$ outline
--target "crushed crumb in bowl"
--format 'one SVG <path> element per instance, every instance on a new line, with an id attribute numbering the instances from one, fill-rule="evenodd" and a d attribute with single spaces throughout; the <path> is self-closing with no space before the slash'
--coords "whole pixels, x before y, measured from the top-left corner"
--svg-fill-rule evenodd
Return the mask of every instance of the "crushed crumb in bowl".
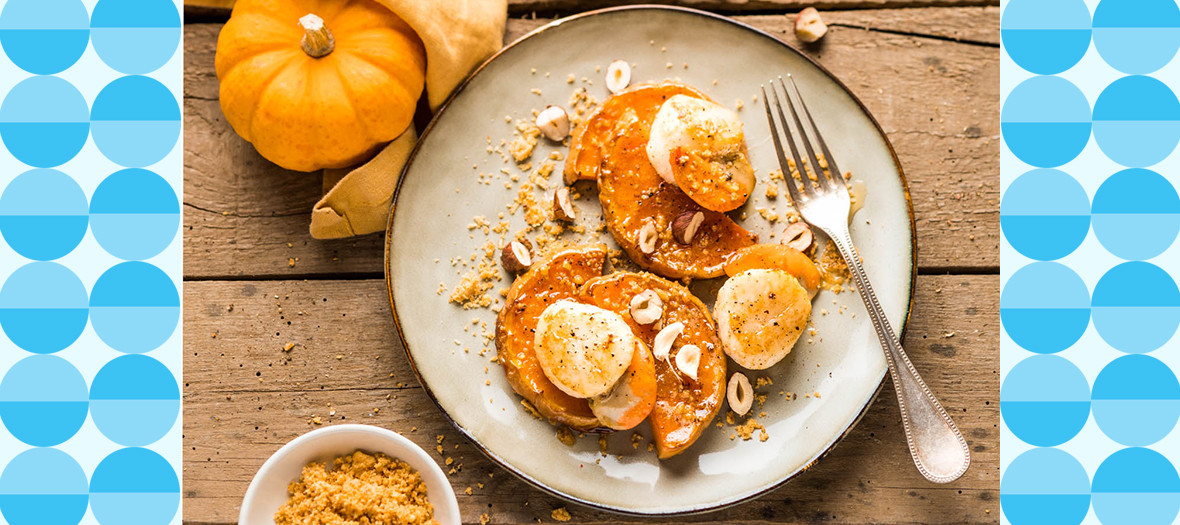
<path id="1" fill-rule="evenodd" d="M 437 525 L 432 506 L 427 497 L 427 489 L 419 473 L 405 462 L 380 453 L 370 454 L 358 450 L 352 453 L 336 458 L 330 468 L 324 462 L 311 462 L 303 468 L 300 478 L 291 482 L 288 488 L 290 498 L 275 514 L 275 525 L 298 525 L 308 523 L 328 525 L 346 525 L 376 523 L 395 523 L 409 525 Z"/>
<path id="2" fill-rule="evenodd" d="M 461 521 L 455 493 L 442 469 L 428 453 L 406 437 L 386 429 L 369 425 L 341 424 L 321 427 L 296 438 L 284 445 L 265 462 L 254 477 L 243 499 L 238 519 L 239 525 L 275 525 L 317 523 L 328 525 L 396 523 L 459 525 Z M 428 504 L 431 513 L 415 512 Z M 401 516 L 407 519 L 392 519 Z"/>

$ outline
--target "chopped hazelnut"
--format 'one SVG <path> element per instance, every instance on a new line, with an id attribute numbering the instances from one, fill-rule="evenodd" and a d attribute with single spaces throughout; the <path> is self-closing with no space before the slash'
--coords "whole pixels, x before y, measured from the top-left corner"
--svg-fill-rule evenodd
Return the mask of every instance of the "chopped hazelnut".
<path id="1" fill-rule="evenodd" d="M 809 7 L 802 10 L 796 17 L 794 26 L 796 35 L 799 40 L 806 43 L 812 43 L 817 41 L 825 35 L 828 29 L 827 25 L 823 21 L 818 11 L 813 7 Z"/>
<path id="2" fill-rule="evenodd" d="M 519 273 L 525 271 L 531 266 L 532 258 L 531 243 L 526 239 L 519 241 L 513 241 L 504 246 L 501 253 L 501 263 L 506 270 L 512 273 Z"/>
<path id="3" fill-rule="evenodd" d="M 743 416 L 749 411 L 752 406 L 754 397 L 753 390 L 747 377 L 742 372 L 735 372 L 730 378 L 727 388 L 727 398 L 731 410 L 739 416 Z"/>
<path id="4" fill-rule="evenodd" d="M 653 323 L 661 318 L 663 314 L 663 302 L 657 293 L 650 289 L 648 289 L 632 297 L 629 310 L 632 317 L 639 325 L 647 325 Z"/>
<path id="5" fill-rule="evenodd" d="M 700 211 L 687 211 L 682 213 L 673 220 L 672 227 L 673 236 L 679 243 L 687 245 L 691 243 L 704 219 L 704 214 Z"/>
<path id="6" fill-rule="evenodd" d="M 611 93 L 618 93 L 622 91 L 629 85 L 631 74 L 631 67 L 625 60 L 615 60 L 608 65 L 606 76 L 606 86 Z"/>
<path id="7" fill-rule="evenodd" d="M 667 360 L 675 340 L 680 336 L 684 329 L 684 324 L 681 322 L 676 322 L 666 326 L 659 331 L 654 339 L 652 349 L 653 357 L 657 359 Z"/>
<path id="8" fill-rule="evenodd" d="M 700 347 L 690 344 L 681 347 L 676 355 L 675 362 L 680 373 L 696 381 L 698 376 L 697 376 L 701 354 Z"/>
<path id="9" fill-rule="evenodd" d="M 646 223 L 641 229 L 639 233 L 639 247 L 642 253 L 650 255 L 655 252 L 656 246 L 658 239 L 658 233 L 653 223 Z"/>
<path id="10" fill-rule="evenodd" d="M 813 241 L 813 234 L 810 227 L 805 223 L 800 220 L 789 225 L 784 231 L 781 243 L 804 253 L 810 247 Z"/>
<path id="11" fill-rule="evenodd" d="M 572 204 L 570 196 L 570 192 L 568 187 L 561 187 L 555 191 L 553 204 L 554 216 L 559 220 L 573 222 L 576 217 L 576 211 Z"/>
<path id="12" fill-rule="evenodd" d="M 568 136 L 570 131 L 570 121 L 567 113 L 561 106 L 549 105 L 536 116 L 535 123 L 538 129 L 549 139 L 555 142 L 560 142 Z"/>

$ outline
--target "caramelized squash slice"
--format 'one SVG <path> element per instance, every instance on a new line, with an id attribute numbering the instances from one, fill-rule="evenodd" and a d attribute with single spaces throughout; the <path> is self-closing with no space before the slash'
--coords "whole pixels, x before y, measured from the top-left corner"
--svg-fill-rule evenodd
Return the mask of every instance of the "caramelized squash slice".
<path id="1" fill-rule="evenodd" d="M 565 169 L 566 182 L 596 178 L 599 186 L 599 196 L 608 230 L 633 262 L 645 269 L 669 278 L 710 278 L 722 275 L 725 258 L 742 247 L 753 245 L 758 238 L 724 214 L 702 208 L 677 187 L 664 181 L 649 161 L 645 150 L 652 121 L 663 102 L 677 94 L 703 98 L 708 98 L 697 89 L 678 83 L 642 84 L 609 98 L 574 133 Z M 681 213 L 703 211 L 705 219 L 689 245 L 681 244 L 672 237 L 671 224 Z M 658 235 L 653 253 L 647 254 L 640 249 L 641 230 L 649 224 Z"/>
<path id="2" fill-rule="evenodd" d="M 512 388 L 542 415 L 555 424 L 562 424 L 581 431 L 591 430 L 600 426 L 598 419 L 592 412 L 586 399 L 575 398 L 563 392 L 546 377 L 539 363 L 534 348 L 535 333 L 539 317 L 547 307 L 562 299 L 575 299 L 580 285 L 602 275 L 607 252 L 605 245 L 585 245 L 562 250 L 532 265 L 529 271 L 516 279 L 497 318 L 495 339 L 499 361 Z"/>
<path id="3" fill-rule="evenodd" d="M 750 269 L 782 270 L 796 277 L 808 292 L 809 296 L 813 298 L 818 291 L 821 278 L 820 272 L 813 261 L 797 249 L 782 244 L 759 244 L 753 246 L 745 247 L 730 255 L 725 262 L 724 267 L 725 274 L 731 277 Z"/>
<path id="4" fill-rule="evenodd" d="M 682 322 L 686 328 L 674 343 L 668 361 L 655 360 L 657 383 L 655 404 L 650 416 L 658 457 L 664 459 L 680 453 L 693 444 L 718 413 L 722 405 L 726 386 L 726 362 L 713 320 L 704 304 L 680 284 L 646 273 L 619 272 L 589 280 L 582 288 L 576 300 L 616 312 L 623 316 L 638 337 L 649 347 L 653 346 L 655 337 L 661 327 L 676 322 Z M 649 325 L 639 325 L 630 315 L 630 304 L 632 297 L 648 289 L 655 291 L 663 300 L 664 312 L 660 319 Z M 701 351 L 696 381 L 678 372 L 672 363 L 679 349 L 687 344 L 697 345 Z"/>

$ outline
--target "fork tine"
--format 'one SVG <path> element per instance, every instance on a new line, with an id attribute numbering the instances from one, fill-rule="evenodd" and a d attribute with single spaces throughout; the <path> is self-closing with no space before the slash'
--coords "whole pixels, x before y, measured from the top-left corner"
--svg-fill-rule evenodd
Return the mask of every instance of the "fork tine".
<path id="1" fill-rule="evenodd" d="M 771 102 L 767 95 L 764 86 L 760 86 L 763 101 L 771 131 L 771 135 L 779 161 L 780 167 L 784 173 L 784 180 L 786 184 L 793 203 L 797 205 L 801 202 L 801 197 L 792 177 L 790 175 L 789 165 L 784 152 L 775 118 L 771 110 Z M 775 94 L 775 105 L 781 115 L 781 107 L 778 102 L 777 92 Z M 792 149 L 794 149 L 794 145 L 788 133 L 787 139 L 791 144 Z M 772 92 L 776 91 L 775 90 L 772 82 Z M 786 127 L 785 119 L 782 124 Z"/>
<path id="2" fill-rule="evenodd" d="M 829 150 L 810 113 L 793 78 L 789 77 L 795 92 L 800 102 L 801 106 L 821 150 L 828 165 L 831 174 L 831 179 L 834 185 L 838 181 L 843 182 L 843 172 L 839 170 L 834 157 Z"/>
<path id="3" fill-rule="evenodd" d="M 812 147 L 808 134 L 801 121 L 799 115 L 792 100 L 791 91 L 788 87 L 780 75 L 779 81 L 783 86 L 784 93 L 787 99 L 787 103 L 790 110 L 796 126 L 801 136 L 801 140 L 811 163 L 812 170 L 817 179 L 817 185 L 822 184 L 825 188 L 830 189 L 834 188 L 832 181 L 827 178 Z M 799 171 L 802 178 L 806 181 L 808 179 L 805 168 L 800 166 Z M 796 87 L 795 96 L 799 95 Z M 792 86 L 794 86 L 793 78 L 792 80 Z"/>
<path id="4" fill-rule="evenodd" d="M 811 181 L 806 175 L 805 166 L 795 143 L 795 140 L 790 131 L 790 127 L 789 122 L 783 112 L 781 102 L 778 96 L 778 91 L 771 82 L 773 95 L 775 100 L 775 106 L 783 126 L 786 139 L 795 162 L 796 169 L 800 174 L 800 178 L 806 193 L 810 195 L 814 193 Z M 790 171 L 784 161 L 784 178 L 790 188 L 793 188 L 795 183 Z M 797 126 L 796 128 L 799 132 L 806 146 L 806 135 L 801 127 Z M 788 105 L 790 103 L 790 99 L 788 94 Z M 784 87 L 784 96 L 787 94 Z"/>

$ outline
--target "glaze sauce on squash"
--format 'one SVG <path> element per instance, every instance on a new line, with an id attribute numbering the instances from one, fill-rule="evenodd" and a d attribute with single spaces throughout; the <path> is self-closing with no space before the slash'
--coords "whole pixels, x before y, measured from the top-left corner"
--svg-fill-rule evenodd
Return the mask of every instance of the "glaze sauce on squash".
<path id="1" fill-rule="evenodd" d="M 497 318 L 496 341 L 498 359 L 512 388 L 551 422 L 566 425 L 578 430 L 591 430 L 600 426 L 597 418 L 591 411 L 587 400 L 573 397 L 563 392 L 546 377 L 533 349 L 538 318 L 547 307 L 563 299 L 575 299 L 580 285 L 602 275 L 607 250 L 602 244 L 572 248 L 558 252 L 547 258 L 534 264 L 530 270 L 515 280 Z"/>
<path id="2" fill-rule="evenodd" d="M 651 348 L 660 327 L 679 321 L 685 324 L 684 330 L 674 343 L 669 359 L 673 362 L 677 351 L 684 345 L 693 344 L 702 349 L 696 382 L 682 375 L 665 360 L 655 360 L 657 381 L 656 402 L 650 417 L 658 456 L 662 459 L 676 455 L 692 445 L 721 409 L 726 387 L 726 360 L 717 337 L 714 323 L 705 305 L 680 284 L 646 273 L 619 272 L 589 280 L 581 289 L 576 300 L 619 313 L 628 323 L 636 335 Z M 664 313 L 657 322 L 640 326 L 630 315 L 630 298 L 648 289 L 655 291 L 664 303 Z"/>
<path id="3" fill-rule="evenodd" d="M 750 269 L 775 269 L 785 271 L 796 277 L 813 298 L 817 292 L 821 281 L 821 275 L 815 263 L 803 253 L 794 248 L 779 244 L 760 244 L 741 249 L 729 256 L 725 263 L 724 268 L 725 274 L 731 277 Z"/>
<path id="4" fill-rule="evenodd" d="M 652 167 L 645 150 L 652 121 L 665 100 L 679 94 L 708 99 L 702 92 L 683 84 L 666 82 L 638 86 L 607 99 L 574 134 L 567 163 L 567 181 L 597 177 L 600 200 L 608 230 L 631 259 L 642 268 L 675 280 L 682 277 L 709 278 L 721 276 L 726 257 L 741 248 L 755 244 L 757 237 L 734 222 L 727 215 L 702 208 L 677 187 L 665 182 Z M 690 245 L 679 244 L 673 237 L 670 226 L 678 215 L 702 210 L 705 218 Z M 649 223 L 655 226 L 659 236 L 654 253 L 644 254 L 639 247 L 640 230 Z"/>

